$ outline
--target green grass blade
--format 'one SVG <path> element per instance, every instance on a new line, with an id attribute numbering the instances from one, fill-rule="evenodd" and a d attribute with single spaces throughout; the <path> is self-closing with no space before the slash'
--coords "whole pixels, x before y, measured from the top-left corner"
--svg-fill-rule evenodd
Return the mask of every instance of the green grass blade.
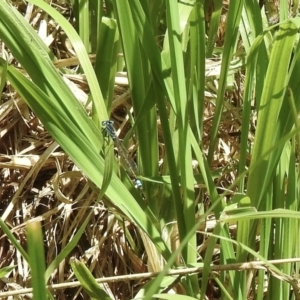
<path id="1" fill-rule="evenodd" d="M 117 51 L 117 41 L 119 37 L 117 30 L 117 25 L 115 20 L 103 17 L 99 33 L 97 50 L 95 66 L 95 71 L 107 108 L 110 112 L 113 98 L 113 94 L 114 90 L 116 69 Z"/>
<path id="2" fill-rule="evenodd" d="M 28 248 L 29 262 L 31 270 L 32 283 L 33 291 L 33 299 L 37 299 L 44 300 L 48 299 L 47 294 L 46 286 L 44 277 L 45 273 L 45 257 L 44 252 L 42 231 L 40 223 L 36 222 L 37 223 L 29 223 L 27 226 Z"/>
<path id="3" fill-rule="evenodd" d="M 287 82 L 288 67 L 296 36 L 297 28 L 291 23 L 287 23 L 280 26 L 280 28 L 276 35 L 265 82 L 258 118 L 256 135 L 252 159 L 252 163 L 255 163 L 258 158 L 262 156 L 262 154 L 271 148 L 278 138 L 279 128 L 275 125 L 278 124 L 278 117 L 285 94 Z M 274 169 L 276 155 L 270 154 L 265 159 L 260 168 L 258 168 L 249 174 L 248 189 L 248 194 L 251 199 L 253 206 L 259 207 L 264 192 Z M 257 189 L 258 185 L 262 188 Z M 280 76 L 276 75 L 278 74 L 283 74 Z"/>
<path id="4" fill-rule="evenodd" d="M 198 161 L 201 173 L 210 198 L 213 206 L 209 209 L 214 211 L 217 220 L 223 211 L 225 206 L 219 195 L 217 191 L 207 162 L 195 138 L 190 130 L 190 136 L 193 146 L 193 150 Z M 235 256 L 234 251 L 232 244 L 227 242 L 226 240 L 221 240 L 222 248 L 222 255 L 223 263 L 227 263 L 227 260 L 231 259 Z M 216 239 L 211 239 L 207 249 L 204 261 L 204 265 L 209 265 L 212 256 L 215 248 Z M 202 297 L 206 294 L 206 290 L 208 281 L 210 277 L 210 269 L 205 267 L 203 274 L 201 292 Z M 230 235 L 227 226 L 217 227 L 215 232 L 223 236 L 229 238 Z M 230 273 L 232 283 L 233 281 L 232 272 L 231 275 Z"/>
<path id="5" fill-rule="evenodd" d="M 1 278 L 4 277 L 13 270 L 16 266 L 7 266 L 9 267 L 4 267 L 0 269 L 0 276 Z"/>
<path id="6" fill-rule="evenodd" d="M 188 89 L 189 101 L 193 105 L 189 105 L 190 125 L 194 132 L 194 133 L 198 140 L 202 140 L 203 129 L 204 109 L 205 97 L 204 99 L 205 91 L 205 82 L 206 78 L 205 73 L 205 53 L 206 49 L 205 42 L 205 33 L 204 10 L 203 5 L 200 3 L 194 7 L 190 17 L 190 76 L 187 76 L 187 80 L 191 82 Z"/>
<path id="7" fill-rule="evenodd" d="M 1 217 L 0 219 L 0 226 L 2 230 L 3 231 L 14 246 L 20 253 L 24 259 L 28 262 L 29 260 L 29 258 L 26 252 L 22 246 L 21 246 L 19 242 L 11 231 L 10 229 L 2 219 Z"/>
<path id="8" fill-rule="evenodd" d="M 38 6 L 50 15 L 53 19 L 57 21 L 65 32 L 69 39 L 77 55 L 82 68 L 85 74 L 90 90 L 93 101 L 95 111 L 99 117 L 100 121 L 107 120 L 108 118 L 107 112 L 101 91 L 94 71 L 88 56 L 85 46 L 81 40 L 79 36 L 75 30 L 67 20 L 56 10 L 45 2 L 38 0 L 32 0 L 28 1 Z M 95 125 L 100 127 L 100 123 Z"/>
<path id="9" fill-rule="evenodd" d="M 7 67 L 7 63 L 5 64 L 3 64 L 3 66 L 0 70 L 0 92 L 2 95 L 3 89 L 5 87 L 6 81 Z"/>
<path id="10" fill-rule="evenodd" d="M 91 273 L 83 263 L 78 261 L 78 260 L 73 259 L 75 260 L 71 261 L 71 265 L 76 277 L 80 282 L 82 284 L 83 288 L 89 296 L 92 299 L 111 300 L 111 299 L 107 294 L 99 285 Z"/>
<path id="11" fill-rule="evenodd" d="M 217 140 L 217 134 L 222 112 L 223 108 L 223 100 L 226 87 L 226 83 L 230 62 L 232 58 L 234 51 L 236 47 L 238 35 L 239 34 L 238 30 L 240 22 L 243 5 L 245 1 L 231 1 L 229 4 L 227 19 L 226 30 L 222 60 L 221 71 L 217 96 L 216 105 L 210 138 L 210 144 L 208 156 L 208 162 L 211 163 L 213 156 Z"/>
<path id="12" fill-rule="evenodd" d="M 208 33 L 207 45 L 206 56 L 208 58 L 212 57 L 213 52 L 217 38 L 218 30 L 220 22 L 221 15 L 222 9 L 222 0 L 215 0 L 213 6 L 214 6 L 214 10 L 211 16 L 210 21 Z"/>
<path id="13" fill-rule="evenodd" d="M 179 164 L 181 176 L 182 195 L 183 209 L 185 224 L 178 224 L 181 241 L 186 234 L 186 230 L 192 227 L 195 222 L 192 216 L 194 215 L 193 210 L 194 193 L 191 148 L 188 131 L 189 131 L 188 117 L 187 90 L 185 83 L 185 75 L 182 50 L 182 44 L 180 38 L 179 39 L 181 33 L 179 25 L 179 8 L 177 3 L 170 1 L 166 1 L 167 20 L 171 67 L 175 101 L 177 116 L 178 136 L 178 141 L 179 147 L 177 156 L 186 159 L 180 160 Z M 194 236 L 190 243 L 190 247 L 184 256 L 187 263 L 195 261 L 194 253 L 195 245 L 195 238 Z"/>
<path id="14" fill-rule="evenodd" d="M 89 52 L 90 44 L 90 27 L 86 24 L 90 24 L 90 20 L 89 1 L 87 0 L 78 0 L 78 9 L 79 7 L 78 15 L 79 35 L 84 45 L 87 52 Z"/>

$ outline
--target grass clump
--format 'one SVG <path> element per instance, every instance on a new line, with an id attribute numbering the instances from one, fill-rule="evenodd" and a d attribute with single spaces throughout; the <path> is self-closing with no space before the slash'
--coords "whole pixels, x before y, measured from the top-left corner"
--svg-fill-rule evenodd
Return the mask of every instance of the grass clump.
<path id="1" fill-rule="evenodd" d="M 299 221 L 298 156 L 299 128 L 298 124 L 299 32 L 298 2 L 273 4 L 244 1 L 164 1 L 92 1 L 86 5 L 79 1 L 46 3 L 36 0 L 23 3 L 0 0 L 1 81 L 1 208 L 2 250 L 1 271 L 4 284 L 0 297 L 7 297 L 18 293 L 30 297 L 68 299 L 94 299 L 169 298 L 224 299 L 298 299 L 299 250 L 297 246 Z M 131 158 L 137 165 L 137 178 L 143 182 L 143 190 L 135 189 L 132 174 L 127 173 L 119 159 L 120 147 L 105 134 L 102 121 L 113 120 L 117 135 Z"/>

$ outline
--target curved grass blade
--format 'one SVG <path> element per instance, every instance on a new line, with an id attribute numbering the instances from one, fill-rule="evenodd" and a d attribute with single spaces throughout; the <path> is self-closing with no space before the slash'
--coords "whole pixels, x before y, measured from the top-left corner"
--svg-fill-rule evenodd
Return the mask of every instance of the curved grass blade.
<path id="1" fill-rule="evenodd" d="M 95 279 L 91 273 L 83 263 L 78 261 L 74 259 L 71 263 L 72 268 L 76 277 L 80 282 L 82 284 L 83 288 L 89 296 L 92 299 L 111 300 L 111 299 L 107 294 L 99 285 L 95 280 Z"/>

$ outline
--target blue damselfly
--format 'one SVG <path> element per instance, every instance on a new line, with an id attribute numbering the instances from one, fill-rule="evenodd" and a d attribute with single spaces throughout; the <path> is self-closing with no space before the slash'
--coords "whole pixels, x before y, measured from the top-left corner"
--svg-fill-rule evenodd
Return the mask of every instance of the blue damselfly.
<path id="1" fill-rule="evenodd" d="M 136 176 L 138 170 L 137 169 L 137 165 L 129 154 L 127 150 L 120 140 L 117 137 L 115 129 L 113 125 L 115 121 L 109 120 L 102 122 L 102 126 L 105 128 L 106 132 L 108 135 L 113 141 L 118 150 L 120 157 L 120 161 L 123 167 L 131 178 L 133 178 L 136 187 L 140 189 L 142 188 L 142 183 Z"/>

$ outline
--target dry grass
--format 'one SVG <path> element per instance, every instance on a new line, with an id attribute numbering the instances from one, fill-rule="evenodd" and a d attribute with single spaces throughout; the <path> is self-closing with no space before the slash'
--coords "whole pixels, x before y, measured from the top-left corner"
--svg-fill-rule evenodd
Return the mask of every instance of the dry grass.
<path id="1" fill-rule="evenodd" d="M 134 249 L 127 239 L 125 230 L 138 240 L 139 235 L 133 225 L 121 218 L 117 219 L 103 204 L 95 206 L 98 194 L 97 190 L 83 175 L 48 134 L 44 129 L 42 124 L 17 95 L 13 92 L 8 83 L 2 96 L 1 115 L 1 142 L 0 149 L 1 189 L 0 198 L 2 218 L 9 226 L 22 245 L 26 248 L 26 236 L 24 228 L 27 222 L 42 221 L 45 240 L 44 245 L 47 264 L 53 261 L 57 255 L 72 238 L 87 217 L 90 207 L 94 208 L 94 215 L 78 245 L 70 255 L 84 261 L 96 278 L 144 272 L 146 267 L 142 246 Z M 10 275 L 9 280 L 23 287 L 29 284 L 28 265 L 10 246 L 9 240 L 2 235 L 0 249 L 0 268 L 18 263 L 18 267 Z M 113 298 L 128 299 L 138 287 L 134 282 L 119 282 L 105 285 L 107 291 Z M 60 267 L 50 280 L 50 284 L 74 279 L 69 263 L 66 259 L 61 263 Z M 121 113 L 128 105 L 128 94 L 126 89 L 116 86 L 116 90 L 120 95 L 116 99 L 119 103 L 121 98 L 125 99 L 115 109 Z M 57 295 L 58 299 L 71 299 L 76 295 L 75 299 L 80 299 L 81 289 L 71 289 Z M 15 288 L 9 285 L 2 285 L 2 291 Z M 82 88 L 77 84 L 76 89 Z"/>
<path id="2" fill-rule="evenodd" d="M 94 215 L 78 245 L 71 255 L 84 261 L 96 278 L 144 272 L 147 268 L 142 258 L 143 248 L 133 249 L 126 237 L 125 230 L 138 239 L 138 235 L 135 228 L 128 222 L 116 218 L 114 213 L 110 213 L 103 204 L 95 206 L 98 192 L 82 174 L 47 133 L 34 115 L 27 108 L 20 99 L 16 100 L 17 96 L 10 92 L 7 85 L 5 96 L 12 99 L 5 102 L 1 108 L 7 106 L 5 116 L 1 120 L 1 154 L 0 158 L 1 178 L 1 191 L 0 198 L 2 218 L 9 226 L 22 245 L 26 248 L 26 236 L 24 228 L 27 222 L 42 221 L 45 240 L 44 245 L 47 263 L 52 262 L 61 250 L 65 246 L 87 217 L 90 207 L 94 207 Z M 0 250 L 0 268 L 18 263 L 18 267 L 10 275 L 9 280 L 23 287 L 27 286 L 29 278 L 27 264 L 10 246 L 9 240 L 2 234 Z M 106 289 L 108 293 L 122 299 L 130 298 L 136 287 L 132 281 L 107 284 Z M 59 270 L 51 277 L 50 284 L 74 279 L 68 261 L 61 262 Z M 76 292 L 79 300 L 80 289 L 71 289 L 58 296 L 59 299 L 72 299 Z M 3 291 L 7 289 L 14 289 L 10 285 L 2 286 Z"/>

